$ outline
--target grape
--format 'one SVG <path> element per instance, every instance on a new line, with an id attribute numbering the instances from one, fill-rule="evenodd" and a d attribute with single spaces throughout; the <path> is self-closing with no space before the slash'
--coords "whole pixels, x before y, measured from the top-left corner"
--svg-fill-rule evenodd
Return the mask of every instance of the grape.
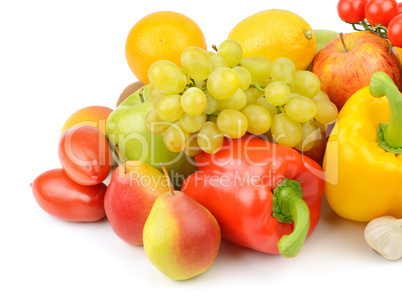
<path id="1" fill-rule="evenodd" d="M 223 145 L 223 135 L 215 123 L 211 121 L 206 121 L 200 131 L 198 132 L 197 141 L 199 147 L 204 151 L 211 154 L 218 152 L 222 147 Z"/>
<path id="2" fill-rule="evenodd" d="M 206 94 L 207 102 L 206 108 L 204 109 L 204 113 L 207 114 L 211 114 L 217 111 L 218 109 L 218 104 L 217 100 L 208 94 Z"/>
<path id="3" fill-rule="evenodd" d="M 290 97 L 291 91 L 289 87 L 285 82 L 281 81 L 274 81 L 269 84 L 265 89 L 265 97 L 269 103 L 270 103 L 275 106 L 279 106 L 283 105 L 288 101 Z"/>
<path id="4" fill-rule="evenodd" d="M 314 101 L 321 100 L 330 100 L 327 94 L 321 90 L 312 98 Z"/>
<path id="5" fill-rule="evenodd" d="M 317 110 L 314 116 L 315 119 L 319 122 L 323 124 L 327 124 L 331 123 L 336 120 L 336 119 L 338 115 L 338 110 L 335 104 L 328 100 L 322 99 L 324 100 L 319 100 L 315 101 L 315 103 Z"/>
<path id="6" fill-rule="evenodd" d="M 247 119 L 248 125 L 247 132 L 257 135 L 264 134 L 270 129 L 271 125 L 271 117 L 270 113 L 267 109 L 260 105 L 254 104 L 249 104 L 244 107 L 241 111 Z"/>
<path id="7" fill-rule="evenodd" d="M 296 71 L 296 68 L 293 62 L 289 59 L 284 57 L 280 57 L 280 58 L 275 59 L 272 63 L 270 70 L 270 75 L 273 81 L 282 81 L 288 84 L 290 83 L 294 76 Z"/>
<path id="8" fill-rule="evenodd" d="M 272 119 L 271 132 L 274 139 L 278 144 L 290 147 L 295 147 L 299 143 L 302 138 L 302 132 L 300 123 L 293 120 L 285 113 L 275 115 Z"/>
<path id="9" fill-rule="evenodd" d="M 189 138 L 186 143 L 184 150 L 185 153 L 190 156 L 193 157 L 201 153 L 202 151 L 198 144 L 198 139 L 197 141 L 198 135 L 198 133 L 191 133 Z"/>
<path id="10" fill-rule="evenodd" d="M 292 93 L 296 93 L 304 96 L 309 98 L 313 98 L 320 91 L 321 85 L 319 78 L 313 73 L 309 71 L 296 71 L 296 72 L 289 86 L 292 92 Z"/>
<path id="11" fill-rule="evenodd" d="M 226 99 L 230 97 L 235 94 L 239 86 L 239 77 L 237 73 L 233 69 L 229 68 L 220 68 L 212 72 L 208 80 L 207 85 L 207 89 L 210 95 L 215 98 L 221 100 Z"/>
<path id="12" fill-rule="evenodd" d="M 161 120 L 156 109 L 153 108 L 146 114 L 144 122 L 146 127 L 149 132 L 154 133 L 161 133 L 167 130 L 167 128 L 172 124 L 169 122 L 161 121 Z"/>
<path id="13" fill-rule="evenodd" d="M 196 116 L 199 115 L 204 112 L 205 109 L 207 104 L 207 100 L 206 96 L 203 91 L 196 87 L 192 87 L 185 91 L 181 97 L 181 106 L 184 112 L 185 112 L 190 115 Z"/>
<path id="14" fill-rule="evenodd" d="M 271 116 L 271 118 L 275 116 L 278 112 L 277 107 L 268 102 L 264 96 L 263 95 L 259 98 L 258 98 L 255 104 L 262 106 L 268 110 Z"/>
<path id="15" fill-rule="evenodd" d="M 184 113 L 180 116 L 179 120 L 179 124 L 182 129 L 187 132 L 192 133 L 200 130 L 202 126 L 206 120 L 206 114 L 204 113 L 201 114 L 196 116 L 190 115 L 186 113 Z"/>
<path id="16" fill-rule="evenodd" d="M 157 108 L 158 114 L 161 120 L 166 121 L 174 122 L 175 121 L 179 118 L 183 111 L 180 100 L 181 100 L 181 96 L 179 95 L 167 95 L 162 98 L 157 105 Z"/>
<path id="17" fill-rule="evenodd" d="M 245 68 L 240 66 L 236 66 L 232 68 L 238 74 L 239 78 L 239 87 L 244 91 L 248 89 L 251 83 L 251 75 L 249 71 Z"/>
<path id="18" fill-rule="evenodd" d="M 263 96 L 264 93 L 257 89 L 253 87 L 249 87 L 248 89 L 244 91 L 246 95 L 247 99 L 247 104 L 251 104 L 256 103 L 258 99 L 262 96 Z"/>
<path id="19" fill-rule="evenodd" d="M 252 81 L 261 84 L 268 84 L 270 80 L 270 73 L 271 61 L 265 57 L 253 56 L 241 60 L 240 65 L 244 67 L 250 72 Z"/>
<path id="20" fill-rule="evenodd" d="M 312 119 L 316 113 L 316 106 L 313 100 L 309 98 L 305 97 L 301 95 L 297 95 L 289 99 L 289 101 L 285 104 L 284 108 L 288 116 L 292 119 L 296 121 L 301 123 L 306 122 Z"/>
<path id="21" fill-rule="evenodd" d="M 240 44 L 236 41 L 231 39 L 227 39 L 220 44 L 218 48 L 217 54 L 223 58 L 224 58 L 226 62 L 227 62 L 229 67 L 233 67 L 239 64 L 243 56 L 243 52 Z"/>
<path id="22" fill-rule="evenodd" d="M 206 80 L 212 71 L 212 62 L 207 52 L 200 48 L 195 46 L 191 46 L 186 48 L 182 51 L 181 58 L 181 63 L 183 67 L 190 77 L 196 81 Z"/>
<path id="23" fill-rule="evenodd" d="M 169 61 L 165 60 L 159 60 L 151 65 L 148 71 L 149 80 L 154 87 L 163 93 L 168 94 L 177 94 L 181 92 L 185 87 L 187 83 L 187 79 L 186 75 L 183 70 L 173 63 Z"/>
<path id="24" fill-rule="evenodd" d="M 173 123 L 167 130 L 162 133 L 164 143 L 167 149 L 173 152 L 179 152 L 184 150 L 187 141 L 190 136 L 191 135 L 187 132 L 181 129 L 179 125 L 177 123 Z"/>
<path id="25" fill-rule="evenodd" d="M 215 55 L 210 56 L 212 64 L 212 71 L 214 71 L 219 68 L 224 67 L 228 67 L 228 65 L 224 58 L 218 55 L 214 54 Z"/>
<path id="26" fill-rule="evenodd" d="M 157 89 L 153 86 L 151 84 L 151 86 L 148 92 L 148 100 L 156 109 L 157 104 L 160 100 L 163 97 L 167 95 L 163 93 Z"/>
<path id="27" fill-rule="evenodd" d="M 302 138 L 300 141 L 295 147 L 298 150 L 302 152 L 306 152 L 310 150 L 314 147 L 315 142 L 318 137 L 318 135 L 319 129 L 316 128 L 312 120 L 300 124 L 302 125 L 301 126 L 302 134 Z"/>
<path id="28" fill-rule="evenodd" d="M 199 81 L 195 82 L 195 87 L 199 88 L 200 90 L 205 91 L 206 89 L 206 82 L 205 80 L 203 81 Z"/>
<path id="29" fill-rule="evenodd" d="M 240 111 L 232 109 L 225 109 L 218 114 L 217 119 L 217 125 L 219 129 L 226 137 L 233 138 L 240 138 L 246 133 L 248 126 L 247 118 Z"/>
<path id="30" fill-rule="evenodd" d="M 218 110 L 221 111 L 225 109 L 229 109 L 240 110 L 247 104 L 247 98 L 244 92 L 244 91 L 239 88 L 234 95 L 233 94 L 230 98 L 223 100 L 218 100 L 217 102 L 218 106 Z"/>

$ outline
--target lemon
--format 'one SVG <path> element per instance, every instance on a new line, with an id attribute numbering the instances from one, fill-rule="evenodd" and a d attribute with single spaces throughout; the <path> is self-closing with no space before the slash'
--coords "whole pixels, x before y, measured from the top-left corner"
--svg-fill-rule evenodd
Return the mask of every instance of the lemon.
<path id="1" fill-rule="evenodd" d="M 243 58 L 254 56 L 260 56 L 265 57 L 272 61 L 281 57 L 285 57 L 291 60 L 299 70 L 304 70 L 309 67 L 315 55 L 317 46 L 313 30 L 309 24 L 301 17 L 295 13 L 287 10 L 277 9 L 270 9 L 261 11 L 242 20 L 232 29 L 228 36 L 228 39 L 233 39 L 239 42 L 243 50 Z"/>

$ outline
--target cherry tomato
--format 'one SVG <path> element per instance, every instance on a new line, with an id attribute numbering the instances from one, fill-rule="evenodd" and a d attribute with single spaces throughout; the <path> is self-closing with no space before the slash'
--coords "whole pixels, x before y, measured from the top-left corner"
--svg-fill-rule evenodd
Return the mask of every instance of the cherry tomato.
<path id="1" fill-rule="evenodd" d="M 342 20 L 349 23 L 356 23 L 360 22 L 365 19 L 364 11 L 365 5 L 367 0 L 339 0 L 337 7 L 338 14 L 341 19 Z"/>
<path id="2" fill-rule="evenodd" d="M 389 40 L 393 45 L 397 47 L 402 48 L 402 14 L 399 14 L 392 19 L 388 25 L 387 30 L 387 35 Z"/>
<path id="3" fill-rule="evenodd" d="M 92 222 L 97 221 L 105 217 L 104 204 L 104 197 L 107 187 L 104 183 L 92 186 L 85 186 L 78 184 L 69 178 L 63 169 L 59 168 L 46 171 L 35 178 L 31 185 L 34 197 L 41 208 L 48 213 L 62 220 L 77 222 Z"/>
<path id="4" fill-rule="evenodd" d="M 398 13 L 397 3 L 396 0 L 368 0 L 365 7 L 365 15 L 366 19 L 372 26 L 379 25 L 387 26 L 391 19 L 397 15 Z"/>
<path id="5" fill-rule="evenodd" d="M 398 14 L 402 14 L 402 2 L 398 2 L 397 5 L 398 10 Z"/>
<path id="6" fill-rule="evenodd" d="M 95 127 L 87 125 L 79 125 L 66 130 L 61 134 L 59 142 L 58 153 L 61 164 L 69 177 L 76 182 L 83 185 L 93 185 L 101 183 L 106 179 L 110 172 L 112 157 L 108 142 L 105 136 Z"/>

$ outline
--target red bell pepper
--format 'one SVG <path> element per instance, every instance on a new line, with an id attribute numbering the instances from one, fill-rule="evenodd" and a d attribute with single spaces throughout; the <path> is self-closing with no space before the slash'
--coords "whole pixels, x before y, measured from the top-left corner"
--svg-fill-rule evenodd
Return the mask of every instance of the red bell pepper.
<path id="1" fill-rule="evenodd" d="M 187 177 L 182 186 L 182 190 L 208 209 L 216 218 L 221 228 L 223 238 L 239 245 L 270 254 L 281 254 L 287 257 L 294 257 L 300 252 L 305 240 L 314 230 L 319 220 L 321 201 L 324 190 L 324 181 L 321 168 L 316 162 L 293 149 L 270 142 L 262 138 L 254 136 L 244 136 L 239 139 L 225 139 L 223 148 L 215 154 L 201 153 L 195 157 L 199 170 Z"/>

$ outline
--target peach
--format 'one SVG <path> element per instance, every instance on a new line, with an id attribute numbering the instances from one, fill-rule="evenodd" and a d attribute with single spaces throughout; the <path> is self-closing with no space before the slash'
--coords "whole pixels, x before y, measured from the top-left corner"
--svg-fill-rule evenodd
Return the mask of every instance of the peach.
<path id="1" fill-rule="evenodd" d="M 110 108 L 103 106 L 90 106 L 80 109 L 75 112 L 67 119 L 62 128 L 61 133 L 67 129 L 77 125 L 90 125 L 95 127 L 99 129 L 102 133 L 106 135 L 105 131 L 106 127 L 106 121 L 108 117 L 113 110 Z"/>

